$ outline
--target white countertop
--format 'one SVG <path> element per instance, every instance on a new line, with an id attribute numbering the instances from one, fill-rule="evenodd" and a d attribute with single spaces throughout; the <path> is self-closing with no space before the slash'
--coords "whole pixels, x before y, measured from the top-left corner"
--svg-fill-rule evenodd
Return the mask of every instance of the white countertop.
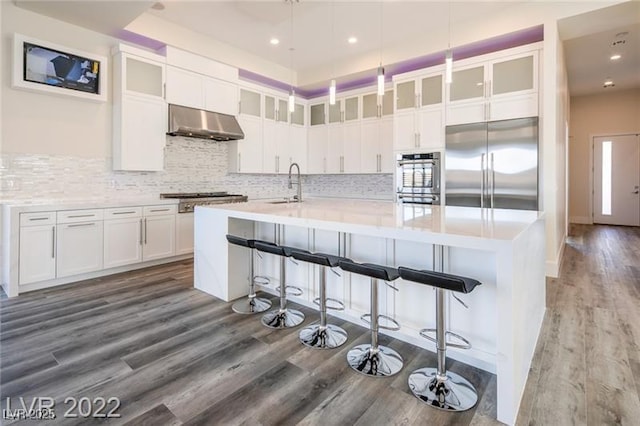
<path id="1" fill-rule="evenodd" d="M 195 209 L 215 209 L 228 212 L 229 216 L 244 219 L 350 232 L 364 232 L 375 229 L 375 234 L 392 238 L 401 236 L 416 240 L 416 235 L 428 234 L 434 237 L 459 237 L 503 242 L 512 241 L 532 224 L 543 217 L 543 212 L 499 209 L 485 209 L 466 207 L 409 205 L 386 201 L 355 200 L 324 198 L 307 198 L 301 203 L 284 203 L 276 204 L 266 201 L 252 201 L 245 203 L 200 207 Z"/>
<path id="2" fill-rule="evenodd" d="M 161 199 L 158 197 L 146 197 L 143 198 L 105 199 L 85 200 L 54 200 L 48 199 L 30 200 L 4 201 L 0 203 L 13 211 L 24 212 L 32 212 L 56 210 L 68 210 L 91 209 L 136 206 L 163 205 L 176 205 L 179 201 L 176 199 Z"/>

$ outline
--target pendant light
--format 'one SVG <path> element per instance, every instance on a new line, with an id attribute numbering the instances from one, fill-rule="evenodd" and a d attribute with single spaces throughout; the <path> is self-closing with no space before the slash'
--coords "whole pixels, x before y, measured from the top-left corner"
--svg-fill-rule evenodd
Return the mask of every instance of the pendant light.
<path id="1" fill-rule="evenodd" d="M 294 0 L 289 0 L 290 6 L 290 49 L 289 47 L 290 55 L 291 83 L 291 85 L 288 100 L 288 109 L 289 113 L 295 113 L 295 93 L 293 85 L 294 76 L 293 65 L 293 53 L 294 49 L 293 44 L 293 4 Z"/>
<path id="2" fill-rule="evenodd" d="M 448 47 L 445 53 L 445 83 L 449 84 L 452 83 L 453 54 L 451 47 L 451 0 L 449 0 L 448 3 Z"/>
<path id="3" fill-rule="evenodd" d="M 334 3 L 332 0 L 331 5 L 331 48 L 334 49 L 335 37 L 335 18 L 334 7 Z M 329 95 L 329 105 L 336 105 L 336 81 L 334 77 L 330 82 Z M 332 61 L 333 75 L 335 78 L 335 61 Z"/>
<path id="4" fill-rule="evenodd" d="M 385 78 L 384 69 L 382 65 L 382 60 L 383 38 L 383 0 L 380 0 L 380 54 L 379 52 L 380 57 L 380 61 L 379 66 L 377 70 L 377 92 L 378 96 L 384 96 L 385 90 Z"/>

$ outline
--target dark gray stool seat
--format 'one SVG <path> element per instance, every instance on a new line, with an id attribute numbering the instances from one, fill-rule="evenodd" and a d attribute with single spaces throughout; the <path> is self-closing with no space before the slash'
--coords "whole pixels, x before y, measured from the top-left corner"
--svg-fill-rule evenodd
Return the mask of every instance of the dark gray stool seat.
<path id="1" fill-rule="evenodd" d="M 305 251 L 298 251 L 294 250 L 291 255 L 295 259 L 320 266 L 319 271 L 319 297 L 314 301 L 319 305 L 320 317 L 319 323 L 312 324 L 302 329 L 299 334 L 300 341 L 306 346 L 318 349 L 331 349 L 339 347 L 347 341 L 347 334 L 345 330 L 335 325 L 327 324 L 327 309 L 340 310 L 344 310 L 344 304 L 338 300 L 326 297 L 326 268 L 338 267 L 340 261 L 349 259 L 323 253 L 312 253 Z M 329 306 L 328 302 L 336 303 L 334 306 Z"/>
<path id="2" fill-rule="evenodd" d="M 226 238 L 230 244 L 244 247 L 249 249 L 249 267 L 248 269 L 249 293 L 247 298 L 235 302 L 232 306 L 232 310 L 237 313 L 246 314 L 252 314 L 266 311 L 271 307 L 271 303 L 268 299 L 257 297 L 255 290 L 255 284 L 262 286 L 268 285 L 270 281 L 267 277 L 254 275 L 254 252 L 256 239 L 247 239 L 233 235 L 227 234 Z"/>
<path id="3" fill-rule="evenodd" d="M 371 333 L 371 343 L 354 346 L 347 354 L 347 360 L 352 369 L 366 375 L 376 377 L 387 377 L 398 373 L 403 368 L 403 359 L 395 350 L 378 344 L 378 333 L 380 328 L 398 330 L 401 326 L 392 318 L 378 314 L 378 285 L 380 280 L 384 281 L 388 286 L 397 291 L 397 289 L 388 283 L 398 278 L 399 274 L 396 269 L 385 266 L 367 263 L 358 263 L 348 260 L 341 260 L 339 264 L 340 268 L 348 272 L 370 277 L 371 288 L 370 293 L 370 313 L 360 317 L 365 321 L 369 322 Z M 381 317 L 395 324 L 393 327 L 385 326 L 378 324 Z"/>
<path id="4" fill-rule="evenodd" d="M 481 283 L 475 279 L 439 272 L 412 269 L 400 266 L 398 269 L 401 277 L 406 280 L 431 286 L 436 288 L 436 329 L 424 329 L 419 333 L 424 337 L 435 342 L 437 346 L 437 368 L 429 367 L 416 370 L 409 375 L 408 383 L 411 391 L 418 399 L 438 409 L 454 411 L 464 411 L 473 407 L 477 402 L 478 396 L 476 390 L 468 380 L 457 374 L 446 370 L 446 347 L 451 346 L 466 349 L 471 347 L 470 343 L 463 337 L 445 330 L 445 291 L 451 291 L 461 293 L 468 293 Z M 463 343 L 455 343 L 447 340 L 447 337 L 453 337 Z M 435 339 L 428 334 L 435 332 Z"/>
<path id="5" fill-rule="evenodd" d="M 286 268 L 285 266 L 286 258 L 291 257 L 292 251 L 305 251 L 291 247 L 278 245 L 261 241 L 255 241 L 255 247 L 257 251 L 280 256 L 280 283 L 279 287 L 280 299 L 280 307 L 265 314 L 262 318 L 262 322 L 266 327 L 279 329 L 295 327 L 301 324 L 304 320 L 304 315 L 301 311 L 293 309 L 288 309 L 286 305 L 287 301 L 286 297 L 288 288 L 296 290 L 295 295 L 302 295 L 302 290 L 296 287 L 286 285 Z"/>

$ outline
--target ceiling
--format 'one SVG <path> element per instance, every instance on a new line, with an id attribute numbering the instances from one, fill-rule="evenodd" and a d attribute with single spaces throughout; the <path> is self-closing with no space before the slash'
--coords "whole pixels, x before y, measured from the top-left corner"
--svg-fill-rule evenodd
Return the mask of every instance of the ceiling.
<path id="1" fill-rule="evenodd" d="M 495 17 L 524 2 L 502 0 L 490 1 L 390 1 L 321 1 L 305 0 L 293 4 L 282 1 L 221 1 L 163 0 L 164 10 L 152 9 L 153 1 L 141 0 L 15 0 L 18 6 L 116 37 L 129 24 L 144 13 L 150 14 L 298 72 L 330 67 L 333 62 L 357 61 L 365 56 L 376 59 L 388 52 L 407 52 L 401 48 L 409 41 L 440 39 L 444 44 L 448 41 L 455 46 L 456 30 L 462 29 L 472 21 L 490 23 Z M 611 91 L 640 86 L 640 1 L 632 1 L 559 21 L 559 30 L 564 43 L 571 95 L 603 92 L 604 78 L 613 78 L 616 86 L 605 90 Z M 614 64 L 608 59 L 616 33 L 628 31 L 622 59 Z M 273 37 L 280 38 L 280 44 L 274 47 L 268 41 Z M 356 44 L 346 43 L 350 35 L 359 38 Z M 366 70 L 371 70 L 371 61 L 367 61 Z M 364 66 L 351 72 L 366 71 Z"/>
<path id="2" fill-rule="evenodd" d="M 369 52 L 379 55 L 381 47 L 395 46 L 410 40 L 449 33 L 449 13 L 450 9 L 452 31 L 469 19 L 482 19 L 511 6 L 508 2 L 480 2 L 396 1 L 392 2 L 372 1 L 303 1 L 299 3 L 279 1 L 200 2 L 194 1 L 164 1 L 164 10 L 149 10 L 151 14 L 196 31 L 296 71 L 302 71 Z M 273 46 L 269 42 L 273 36 L 281 40 L 279 45 Z M 346 39 L 353 36 L 358 39 L 357 43 L 349 44 Z"/>

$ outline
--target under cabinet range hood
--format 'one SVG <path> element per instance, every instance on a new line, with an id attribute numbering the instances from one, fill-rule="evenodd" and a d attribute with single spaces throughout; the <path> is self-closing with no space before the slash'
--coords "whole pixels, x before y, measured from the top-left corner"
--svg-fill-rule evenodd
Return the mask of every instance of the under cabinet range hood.
<path id="1" fill-rule="evenodd" d="M 169 104 L 169 130 L 167 134 L 173 136 L 181 136 L 206 139 L 218 141 L 226 141 L 244 139 L 244 134 L 235 116 L 208 111 L 176 105 Z"/>

